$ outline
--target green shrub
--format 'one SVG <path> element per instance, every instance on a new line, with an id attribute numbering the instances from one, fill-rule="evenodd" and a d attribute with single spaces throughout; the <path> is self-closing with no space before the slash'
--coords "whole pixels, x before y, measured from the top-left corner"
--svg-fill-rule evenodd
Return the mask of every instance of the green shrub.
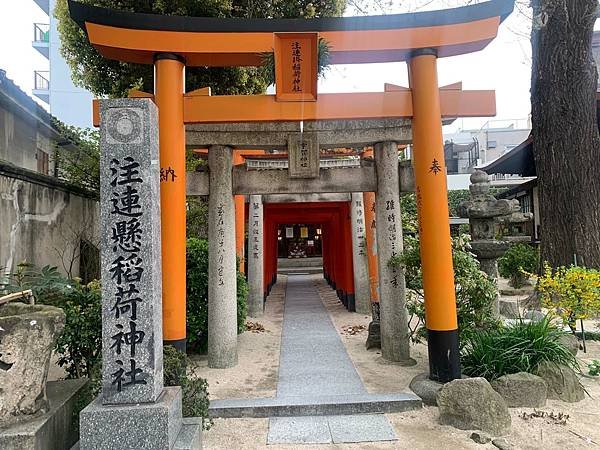
<path id="1" fill-rule="evenodd" d="M 208 384 L 206 380 L 197 376 L 191 367 L 191 363 L 186 354 L 178 351 L 170 346 L 165 346 L 163 351 L 164 359 L 164 386 L 181 386 L 182 390 L 182 411 L 184 417 L 202 417 L 204 430 L 208 430 L 211 426 L 213 421 L 208 417 L 209 398 L 208 389 Z"/>
<path id="2" fill-rule="evenodd" d="M 569 326 L 573 333 L 576 331 L 576 321 L 594 318 L 600 314 L 600 271 L 579 266 L 560 267 L 553 269 L 545 263 L 544 272 L 538 277 L 537 288 L 541 304 L 559 317 L 565 326 Z"/>
<path id="3" fill-rule="evenodd" d="M 101 287 L 99 281 L 93 281 L 86 285 L 82 284 L 79 279 L 68 279 L 59 272 L 56 267 L 45 266 L 41 269 L 27 263 L 22 263 L 17 266 L 17 270 L 5 279 L 4 285 L 5 292 L 16 292 L 31 288 L 37 303 L 51 305 L 63 309 L 66 317 L 64 330 L 57 340 L 55 349 L 59 356 L 58 363 L 67 373 L 68 378 L 89 377 L 95 365 L 99 364 L 101 357 Z"/>
<path id="4" fill-rule="evenodd" d="M 56 350 L 60 355 L 58 362 L 59 366 L 63 367 L 67 373 L 69 378 L 89 377 L 96 365 L 100 365 L 101 361 L 102 335 L 102 313 L 101 286 L 99 281 L 93 281 L 86 285 L 80 284 L 78 280 L 71 280 L 73 288 L 59 301 L 53 303 L 65 312 L 66 319 L 64 331 L 58 339 L 56 345 Z"/>
<path id="5" fill-rule="evenodd" d="M 595 359 L 589 364 L 588 365 L 588 372 L 590 376 L 599 376 L 600 374 L 600 360 Z"/>
<path id="6" fill-rule="evenodd" d="M 452 249 L 456 296 L 458 325 L 461 345 L 478 329 L 498 328 L 499 324 L 493 313 L 493 304 L 496 298 L 497 290 L 495 283 L 479 268 L 479 263 L 475 257 L 469 250 L 469 235 L 463 235 L 452 240 Z M 404 251 L 402 255 L 391 259 L 390 264 L 405 268 L 407 294 L 407 309 L 412 318 L 418 319 L 411 328 L 411 338 L 415 341 L 421 341 L 426 335 L 424 298 L 422 280 L 420 253 L 420 246 L 418 238 L 405 236 Z"/>
<path id="7" fill-rule="evenodd" d="M 192 350 L 202 352 L 207 350 L 208 324 L 208 241 L 195 238 L 189 238 L 187 242 L 187 345 Z M 242 333 L 244 329 L 247 311 L 247 283 L 243 275 L 238 270 L 237 279 L 237 305 L 238 333 Z"/>
<path id="8" fill-rule="evenodd" d="M 474 377 L 483 377 L 490 381 L 504 375 L 522 372 L 533 373 L 541 362 L 545 361 L 565 365 L 579 371 L 579 367 L 575 357 L 569 350 L 560 343 L 560 338 L 567 334 L 551 323 L 550 317 L 546 316 L 543 320 L 536 322 L 532 321 L 527 323 L 521 320 L 515 323 L 499 329 L 479 331 L 473 334 L 465 344 L 461 351 L 462 370 L 464 374 Z"/>
<path id="9" fill-rule="evenodd" d="M 520 243 L 511 246 L 504 255 L 498 261 L 499 274 L 503 277 L 509 279 L 509 283 L 512 287 L 517 288 L 522 287 L 528 278 L 530 273 L 535 273 L 538 268 L 538 250 L 529 245 Z"/>
<path id="10" fill-rule="evenodd" d="M 186 235 L 191 238 L 207 239 L 208 235 L 208 201 L 198 197 L 188 197 L 187 200 L 186 223 Z"/>
<path id="11" fill-rule="evenodd" d="M 58 300 L 71 288 L 70 281 L 59 272 L 57 267 L 47 266 L 40 268 L 25 261 L 18 264 L 15 272 L 5 275 L 0 282 L 0 293 L 8 294 L 31 289 L 36 302 L 49 304 Z"/>

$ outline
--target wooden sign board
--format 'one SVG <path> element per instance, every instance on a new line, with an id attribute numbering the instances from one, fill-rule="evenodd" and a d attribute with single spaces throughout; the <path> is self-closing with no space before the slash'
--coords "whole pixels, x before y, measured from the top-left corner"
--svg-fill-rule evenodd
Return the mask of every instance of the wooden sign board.
<path id="1" fill-rule="evenodd" d="M 317 133 L 296 133 L 289 136 L 288 141 L 288 156 L 289 178 L 319 178 L 320 156 L 318 138 Z"/>
<path id="2" fill-rule="evenodd" d="M 274 49 L 276 96 L 277 101 L 317 101 L 318 55 L 318 33 L 274 33 Z"/>

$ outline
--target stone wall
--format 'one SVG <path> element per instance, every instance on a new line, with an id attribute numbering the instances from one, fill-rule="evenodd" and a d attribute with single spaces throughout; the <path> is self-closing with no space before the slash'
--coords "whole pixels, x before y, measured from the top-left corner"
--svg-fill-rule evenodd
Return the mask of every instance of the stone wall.
<path id="1" fill-rule="evenodd" d="M 0 273 L 4 274 L 14 270 L 19 263 L 25 260 L 39 267 L 47 265 L 56 266 L 64 274 L 86 278 L 85 273 L 94 272 L 97 261 L 99 207 L 97 200 L 90 192 L 69 185 L 55 178 L 6 164 L 0 162 Z"/>

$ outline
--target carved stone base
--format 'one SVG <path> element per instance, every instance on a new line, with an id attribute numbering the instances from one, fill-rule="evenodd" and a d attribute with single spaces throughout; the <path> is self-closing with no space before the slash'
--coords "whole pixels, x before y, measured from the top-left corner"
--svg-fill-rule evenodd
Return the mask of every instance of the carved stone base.
<path id="1" fill-rule="evenodd" d="M 368 335 L 366 343 L 366 349 L 368 350 L 374 348 L 380 349 L 381 347 L 380 321 L 372 321 L 368 327 Z"/>
<path id="2" fill-rule="evenodd" d="M 80 413 L 80 450 L 113 450 L 141 448 L 150 450 L 201 449 L 201 437 L 202 425 L 200 421 L 191 422 L 182 418 L 181 407 L 182 396 L 180 387 L 167 387 L 156 403 L 121 405 L 103 405 L 99 397 Z"/>

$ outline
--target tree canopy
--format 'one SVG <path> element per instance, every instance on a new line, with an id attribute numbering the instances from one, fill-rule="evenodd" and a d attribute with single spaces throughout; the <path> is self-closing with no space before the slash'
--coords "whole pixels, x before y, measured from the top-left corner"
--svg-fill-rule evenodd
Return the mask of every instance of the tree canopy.
<path id="1" fill-rule="evenodd" d="M 58 21 L 58 29 L 62 43 L 61 53 L 70 66 L 74 83 L 99 96 L 118 97 L 126 96 L 127 91 L 134 88 L 153 93 L 153 66 L 125 63 L 105 59 L 90 45 L 84 33 L 69 16 L 67 0 L 58 0 L 54 13 Z M 339 16 L 345 10 L 346 0 L 137 0 L 79 0 L 84 3 L 102 7 L 135 12 L 175 15 L 215 17 L 284 18 Z M 186 91 L 209 86 L 214 94 L 254 94 L 263 93 L 267 86 L 265 71 L 260 68 L 225 68 L 187 67 L 186 72 Z"/>

